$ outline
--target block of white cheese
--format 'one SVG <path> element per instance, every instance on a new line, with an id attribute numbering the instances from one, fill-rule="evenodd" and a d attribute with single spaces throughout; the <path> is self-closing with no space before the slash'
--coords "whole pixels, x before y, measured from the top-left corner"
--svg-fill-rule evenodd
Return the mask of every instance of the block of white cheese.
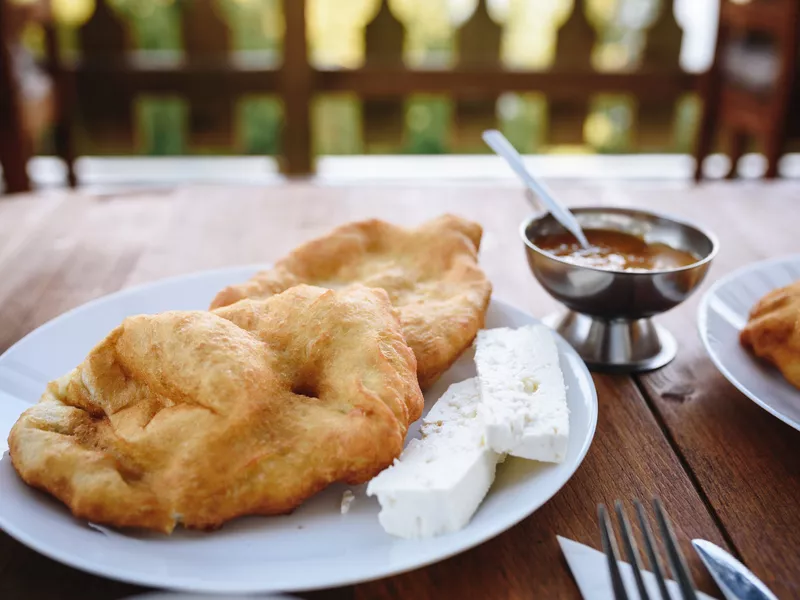
<path id="1" fill-rule="evenodd" d="M 383 471 L 368 484 L 367 495 L 378 497 L 381 507 L 379 522 L 388 533 L 405 538 L 424 538 L 459 530 L 469 522 L 493 482 L 496 465 L 502 457 L 486 445 L 483 426 L 478 417 L 480 394 L 477 380 L 474 378 L 452 385 L 431 409 L 423 422 L 421 439 L 412 439 L 393 465 Z"/>
<path id="2" fill-rule="evenodd" d="M 497 452 L 528 459 L 550 462 L 561 462 L 565 459 L 569 432 L 569 411 L 566 399 L 566 389 L 554 337 L 550 330 L 542 325 L 528 325 L 517 329 L 501 328 L 478 331 L 475 359 L 482 400 L 480 413 L 486 427 L 486 439 L 491 448 Z"/>

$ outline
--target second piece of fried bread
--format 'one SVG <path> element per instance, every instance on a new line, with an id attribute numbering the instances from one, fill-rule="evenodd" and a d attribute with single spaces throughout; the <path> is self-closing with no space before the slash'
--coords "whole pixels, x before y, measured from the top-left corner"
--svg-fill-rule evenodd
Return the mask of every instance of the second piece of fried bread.
<path id="1" fill-rule="evenodd" d="M 260 272 L 248 281 L 222 290 L 212 303 L 212 308 L 229 305 L 245 298 L 265 298 L 301 283 L 337 289 L 356 283 L 386 290 L 399 313 L 405 338 L 416 354 L 419 382 L 423 389 L 429 387 L 471 344 L 477 332 L 483 325 L 492 286 L 476 262 L 482 234 L 481 225 L 453 215 L 444 215 L 413 229 L 404 228 L 379 220 L 371 220 L 347 224 L 318 239 L 305 243 L 277 262 L 273 268 Z"/>

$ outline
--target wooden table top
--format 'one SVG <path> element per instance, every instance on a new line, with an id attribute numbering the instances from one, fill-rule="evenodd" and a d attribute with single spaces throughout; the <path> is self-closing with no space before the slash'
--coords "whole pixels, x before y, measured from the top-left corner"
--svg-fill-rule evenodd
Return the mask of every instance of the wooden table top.
<path id="1" fill-rule="evenodd" d="M 661 496 L 702 590 L 719 595 L 688 544 L 692 537 L 705 537 L 733 551 L 782 598 L 800 597 L 800 433 L 767 413 L 734 389 L 716 370 L 703 350 L 694 325 L 700 293 L 660 319 L 680 340 L 678 359 L 658 372 L 635 377 L 594 375 L 600 407 L 596 436 L 584 463 L 566 486 L 540 510 L 509 531 L 472 550 L 432 566 L 376 582 L 299 596 L 342 598 L 579 598 L 578 591 L 557 545 L 556 533 L 599 548 L 595 513 L 597 503 Z M 517 235 L 518 224 L 530 212 L 518 189 L 471 185 L 319 187 L 311 183 L 292 183 L 264 188 L 185 188 L 148 195 L 144 193 L 99 197 L 70 192 L 0 198 L 0 352 L 49 319 L 84 302 L 123 287 L 202 269 L 273 261 L 299 243 L 346 221 L 373 217 L 411 225 L 449 210 L 477 221 L 486 228 L 480 261 L 494 284 L 494 295 L 541 317 L 557 307 L 530 276 Z M 689 185 L 674 183 L 561 184 L 553 186 L 568 203 L 634 205 L 684 216 L 717 232 L 722 248 L 703 287 L 745 263 L 798 251 L 800 244 L 797 215 L 800 184 L 784 182 Z M 138 588 L 77 571 L 46 559 L 0 532 L 0 599 L 121 598 L 141 592 Z"/>

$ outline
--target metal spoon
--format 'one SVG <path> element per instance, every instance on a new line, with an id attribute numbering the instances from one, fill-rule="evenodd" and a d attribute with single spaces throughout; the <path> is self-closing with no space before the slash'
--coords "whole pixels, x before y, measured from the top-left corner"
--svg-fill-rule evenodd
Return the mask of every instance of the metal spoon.
<path id="1" fill-rule="evenodd" d="M 572 213 L 554 197 L 547 187 L 535 178 L 525 167 L 521 156 L 502 133 L 496 130 L 485 130 L 482 135 L 484 141 L 495 153 L 504 158 L 513 171 L 517 174 L 526 186 L 542 200 L 553 217 L 571 233 L 575 236 L 584 248 L 588 248 L 589 244 L 578 221 Z"/>

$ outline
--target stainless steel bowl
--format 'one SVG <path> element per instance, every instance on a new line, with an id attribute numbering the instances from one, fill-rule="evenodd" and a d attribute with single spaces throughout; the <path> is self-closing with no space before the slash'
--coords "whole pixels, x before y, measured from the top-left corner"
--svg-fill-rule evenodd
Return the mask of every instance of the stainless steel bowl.
<path id="1" fill-rule="evenodd" d="M 568 340 L 592 369 L 614 372 L 639 372 L 658 368 L 673 360 L 677 350 L 676 340 L 666 329 L 652 322 L 651 317 L 671 309 L 687 299 L 703 280 L 718 249 L 718 243 L 714 235 L 693 224 L 661 214 L 633 209 L 596 207 L 572 209 L 583 228 L 615 230 L 637 235 L 649 243 L 659 242 L 696 255 L 699 261 L 687 266 L 674 269 L 639 272 L 615 271 L 574 264 L 546 252 L 535 245 L 535 240 L 543 235 L 565 232 L 550 214 L 536 216 L 522 224 L 521 231 L 531 271 L 546 290 L 569 309 L 564 313 L 549 316 L 544 320 Z"/>

